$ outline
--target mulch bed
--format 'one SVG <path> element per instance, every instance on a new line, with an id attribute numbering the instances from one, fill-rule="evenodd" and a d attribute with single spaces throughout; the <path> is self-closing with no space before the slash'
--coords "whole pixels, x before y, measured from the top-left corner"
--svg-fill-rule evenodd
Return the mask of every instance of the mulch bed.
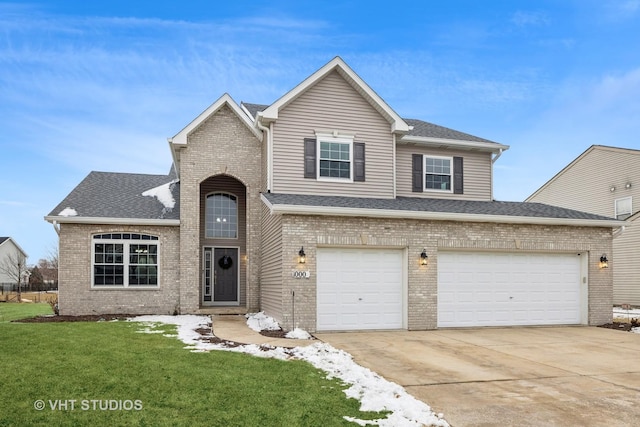
<path id="1" fill-rule="evenodd" d="M 636 321 L 633 321 L 628 323 L 626 322 L 614 322 L 601 325 L 599 325 L 599 327 L 617 330 L 629 332 L 634 328 L 636 327 L 640 327 L 640 323 Z"/>
<path id="2" fill-rule="evenodd" d="M 12 322 L 23 323 L 34 323 L 57 322 L 88 322 L 109 321 L 118 320 L 123 321 L 132 317 L 136 317 L 136 315 L 124 314 L 101 314 L 99 315 L 83 315 L 79 316 L 61 315 L 37 316 L 37 317 L 15 320 Z"/>

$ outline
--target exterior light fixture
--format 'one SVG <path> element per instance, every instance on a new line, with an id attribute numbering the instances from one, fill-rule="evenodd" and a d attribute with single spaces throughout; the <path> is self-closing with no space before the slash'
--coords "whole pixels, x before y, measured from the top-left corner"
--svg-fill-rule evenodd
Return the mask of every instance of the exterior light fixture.
<path id="1" fill-rule="evenodd" d="M 609 267 L 609 263 L 605 253 L 600 258 L 599 263 L 599 267 L 600 269 L 604 269 Z"/>
<path id="2" fill-rule="evenodd" d="M 420 255 L 420 265 L 424 266 L 428 265 L 429 259 L 428 261 L 428 256 L 426 252 L 426 249 L 423 249 L 422 253 Z"/>
<path id="3" fill-rule="evenodd" d="M 302 246 L 298 253 L 298 261 L 301 265 L 302 264 L 306 263 L 306 255 Z"/>
<path id="4" fill-rule="evenodd" d="M 630 189 L 632 186 L 631 182 L 627 182 L 625 185 L 626 190 L 627 189 Z"/>

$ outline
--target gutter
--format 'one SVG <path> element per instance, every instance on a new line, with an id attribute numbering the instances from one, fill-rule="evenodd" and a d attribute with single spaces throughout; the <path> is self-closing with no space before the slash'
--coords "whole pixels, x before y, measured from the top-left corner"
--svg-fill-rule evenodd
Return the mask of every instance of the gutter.
<path id="1" fill-rule="evenodd" d="M 621 227 L 621 221 L 615 220 L 598 220 L 563 218 L 517 216 L 457 213 L 447 212 L 433 212 L 398 210 L 362 208 L 334 207 L 321 206 L 272 204 L 261 194 L 262 200 L 270 210 L 271 214 L 286 214 L 307 215 L 361 217 L 401 219 L 409 219 L 464 222 L 505 223 L 514 224 L 557 225 L 595 227 Z"/>
<path id="2" fill-rule="evenodd" d="M 493 155 L 491 161 L 493 165 L 501 156 L 504 150 L 502 149 L 504 148 L 500 148 L 498 152 L 497 152 Z"/>
<path id="3" fill-rule="evenodd" d="M 65 223 L 74 224 L 127 225 L 154 226 L 180 226 L 180 220 L 176 219 L 156 219 L 150 218 L 146 219 L 142 218 L 120 218 L 98 217 L 82 217 L 74 216 L 70 217 L 52 216 L 45 216 L 44 219 L 53 224 L 56 231 L 59 235 L 59 224 Z"/>

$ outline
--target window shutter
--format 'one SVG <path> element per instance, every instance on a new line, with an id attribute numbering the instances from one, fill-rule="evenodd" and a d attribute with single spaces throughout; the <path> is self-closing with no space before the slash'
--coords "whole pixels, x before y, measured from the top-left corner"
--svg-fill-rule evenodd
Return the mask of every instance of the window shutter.
<path id="1" fill-rule="evenodd" d="M 453 157 L 453 168 L 454 190 L 454 194 L 463 194 L 463 157 Z"/>
<path id="2" fill-rule="evenodd" d="M 359 182 L 365 182 L 365 143 L 359 142 L 354 142 L 353 146 L 354 158 L 354 175 L 353 180 Z"/>
<path id="3" fill-rule="evenodd" d="M 419 154 L 412 154 L 412 192 L 423 192 L 424 188 L 423 177 L 423 155 Z"/>
<path id="4" fill-rule="evenodd" d="M 316 164 L 316 139 L 306 138 L 304 140 L 304 178 L 317 179 Z"/>

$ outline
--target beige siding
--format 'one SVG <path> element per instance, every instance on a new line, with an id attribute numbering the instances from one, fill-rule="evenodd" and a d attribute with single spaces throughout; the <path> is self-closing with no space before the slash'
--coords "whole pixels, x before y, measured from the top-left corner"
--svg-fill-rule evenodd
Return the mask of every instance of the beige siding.
<path id="1" fill-rule="evenodd" d="M 614 280 L 614 304 L 631 304 L 640 306 L 640 216 L 638 216 L 625 227 L 625 231 L 619 236 L 614 238 L 613 243 L 613 257 L 610 256 Z"/>
<path id="2" fill-rule="evenodd" d="M 528 201 L 540 202 L 611 217 L 615 215 L 614 204 L 615 199 L 633 196 L 633 212 L 640 210 L 640 151 L 632 150 L 624 150 L 606 147 L 595 147 L 554 178 L 551 183 L 529 198 Z M 631 188 L 625 188 L 626 183 L 631 183 Z M 610 191 L 612 187 L 616 187 L 614 191 Z"/>
<path id="3" fill-rule="evenodd" d="M 263 205 L 262 210 L 262 261 L 260 279 L 261 301 L 261 309 L 267 314 L 279 320 L 283 319 L 282 318 L 282 233 L 281 216 L 270 214 L 269 209 Z"/>
<path id="4" fill-rule="evenodd" d="M 415 145 L 397 144 L 397 195 L 408 197 L 424 197 L 478 200 L 491 200 L 492 195 L 491 188 L 491 154 L 474 151 L 456 151 L 441 149 L 436 149 Z M 434 192 L 412 193 L 412 154 L 443 156 L 451 157 L 456 156 L 463 157 L 464 194 Z"/>
<path id="5" fill-rule="evenodd" d="M 279 112 L 279 117 L 274 126 L 274 181 L 272 191 L 276 193 L 288 193 L 389 198 L 393 198 L 393 139 L 388 122 L 351 86 L 335 71 L 327 76 Z M 366 182 L 330 182 L 304 178 L 304 157 L 303 138 L 315 138 L 315 130 L 334 130 L 347 133 L 355 133 L 355 142 L 364 142 L 366 155 Z"/>

